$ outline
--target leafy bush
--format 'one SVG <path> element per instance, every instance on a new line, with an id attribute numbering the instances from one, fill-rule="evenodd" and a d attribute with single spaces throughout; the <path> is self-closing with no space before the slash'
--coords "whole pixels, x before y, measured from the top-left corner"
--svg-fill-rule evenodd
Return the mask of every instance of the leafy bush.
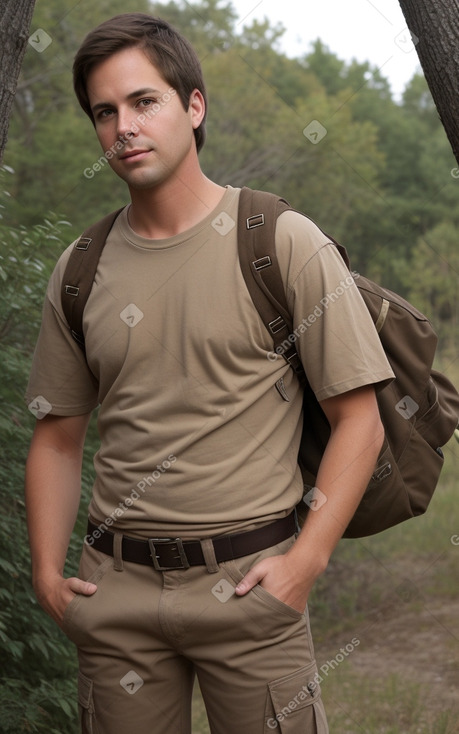
<path id="1" fill-rule="evenodd" d="M 2 437 L 0 453 L 0 565 L 2 580 L 0 591 L 0 704 L 1 716 L 0 731 L 5 734 L 39 733 L 56 734 L 76 732 L 77 715 L 75 690 L 76 658 L 73 646 L 38 605 L 31 585 L 30 560 L 26 528 L 23 489 L 24 467 L 34 422 L 23 401 L 32 348 L 38 332 L 42 302 L 53 259 L 66 244 L 61 239 L 62 230 L 67 224 L 51 214 L 42 223 L 30 229 L 9 227 L 0 222 L 0 334 L 2 379 L 0 383 L 0 432 Z M 78 541 L 74 536 L 69 557 L 69 572 L 75 573 Z"/>

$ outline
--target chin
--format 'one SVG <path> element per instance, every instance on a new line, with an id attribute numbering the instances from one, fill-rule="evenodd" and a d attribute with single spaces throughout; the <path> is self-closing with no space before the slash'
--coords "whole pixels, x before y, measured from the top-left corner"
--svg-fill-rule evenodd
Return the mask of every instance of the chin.
<path id="1" fill-rule="evenodd" d="M 140 191 L 151 189 L 155 188 L 163 183 L 167 180 L 168 176 L 150 175 L 141 175 L 135 176 L 128 176 L 122 177 L 123 179 L 131 190 Z"/>
<path id="2" fill-rule="evenodd" d="M 128 172 L 125 170 L 116 168 L 112 166 L 111 167 L 114 173 L 127 184 L 128 188 L 134 190 L 146 190 L 154 187 L 161 183 L 166 178 L 157 173 L 145 171 L 134 171 Z"/>

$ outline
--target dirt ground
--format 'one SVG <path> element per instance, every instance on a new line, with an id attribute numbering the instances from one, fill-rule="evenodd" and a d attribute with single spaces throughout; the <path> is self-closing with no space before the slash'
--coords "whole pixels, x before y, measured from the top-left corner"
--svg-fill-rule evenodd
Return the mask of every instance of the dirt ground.
<path id="1" fill-rule="evenodd" d="M 422 684 L 429 698 L 432 709 L 445 710 L 459 705 L 459 600 L 445 600 L 436 604 L 428 603 L 415 610 L 405 610 L 396 616 L 383 619 L 362 635 L 358 655 L 352 658 L 353 667 L 359 674 L 378 677 L 395 673 L 405 680 Z"/>
<path id="2" fill-rule="evenodd" d="M 334 658 L 341 647 L 347 643 L 355 636 L 361 642 L 348 657 L 350 669 L 358 676 L 367 679 L 381 680 L 395 674 L 408 683 L 420 685 L 431 712 L 453 710 L 458 712 L 458 734 L 459 730 L 459 599 L 439 598 L 423 594 L 418 585 L 409 581 L 405 575 L 405 582 L 396 588 L 386 599 L 385 603 L 381 604 L 352 629 L 316 645 L 316 651 L 319 668 L 326 661 Z"/>

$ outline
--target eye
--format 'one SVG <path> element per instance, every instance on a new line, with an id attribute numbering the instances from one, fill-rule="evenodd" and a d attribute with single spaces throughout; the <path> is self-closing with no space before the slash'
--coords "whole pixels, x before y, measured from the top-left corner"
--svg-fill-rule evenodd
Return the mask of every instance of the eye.
<path id="1" fill-rule="evenodd" d="M 156 102 L 156 100 L 151 98 L 143 98 L 137 102 L 136 107 L 140 106 L 140 107 L 144 108 L 148 107 Z"/>
<path id="2" fill-rule="evenodd" d="M 108 118 L 113 114 L 113 110 L 110 108 L 105 108 L 107 109 L 103 109 L 97 113 L 97 120 L 103 120 Z"/>

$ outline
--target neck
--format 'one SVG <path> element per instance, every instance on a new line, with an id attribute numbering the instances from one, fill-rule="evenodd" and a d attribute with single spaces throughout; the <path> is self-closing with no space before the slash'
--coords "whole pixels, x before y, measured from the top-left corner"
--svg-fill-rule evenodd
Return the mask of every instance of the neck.
<path id="1" fill-rule="evenodd" d="M 151 239 L 164 239 L 181 233 L 197 224 L 207 216 L 218 204 L 224 195 L 225 189 L 211 181 L 199 170 L 197 176 L 184 178 L 178 176 L 160 186 L 143 190 L 130 189 L 131 199 L 131 207 L 129 211 L 129 221 L 132 228 L 138 235 Z"/>

